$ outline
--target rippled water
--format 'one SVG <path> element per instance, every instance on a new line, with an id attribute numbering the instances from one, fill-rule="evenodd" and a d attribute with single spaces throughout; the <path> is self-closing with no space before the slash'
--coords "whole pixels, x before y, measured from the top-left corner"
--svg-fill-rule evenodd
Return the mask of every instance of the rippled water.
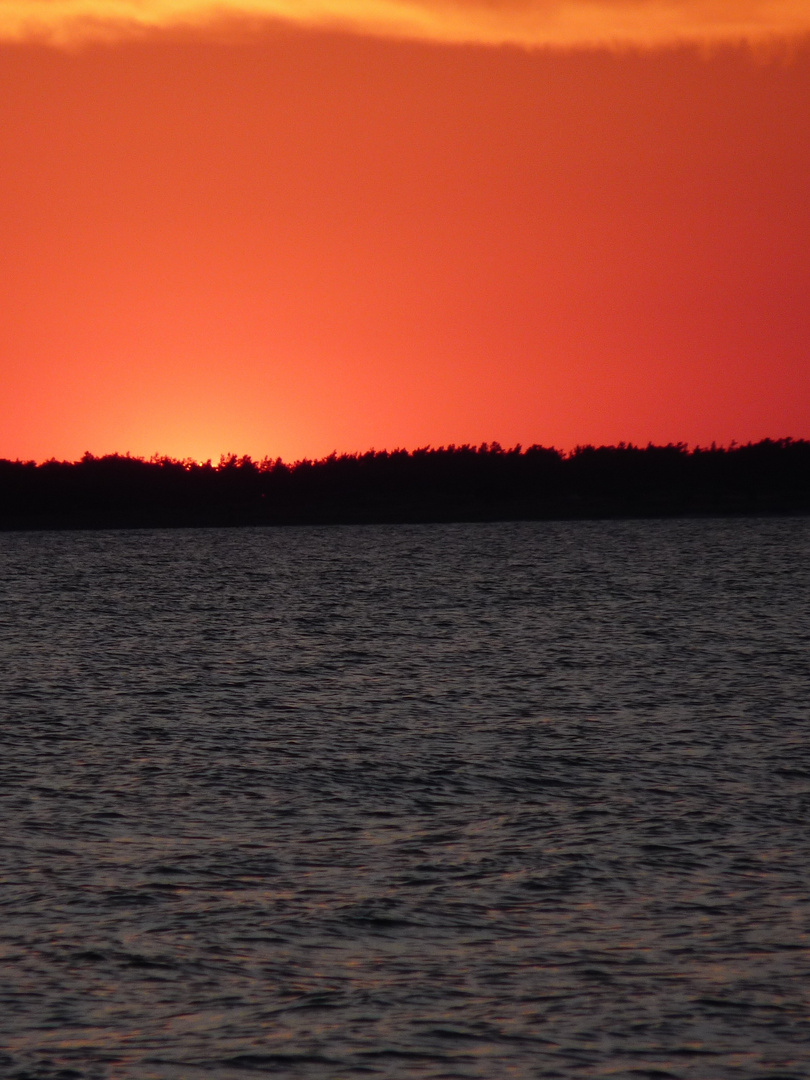
<path id="1" fill-rule="evenodd" d="M 0 1075 L 17 1078 L 350 1078 L 561 1077 L 804 1078 L 810 1075 L 810 520 L 482 524 L 478 525 L 0 535 L 0 677 L 2 854 Z"/>

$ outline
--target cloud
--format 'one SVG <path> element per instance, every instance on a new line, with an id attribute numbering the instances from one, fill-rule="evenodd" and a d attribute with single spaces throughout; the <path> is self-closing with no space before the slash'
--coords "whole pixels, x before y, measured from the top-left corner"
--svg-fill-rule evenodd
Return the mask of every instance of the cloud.
<path id="1" fill-rule="evenodd" d="M 233 21 L 249 24 L 284 23 L 305 27 L 330 28 L 388 37 L 452 43 L 511 44 L 530 48 L 628 45 L 646 47 L 683 43 L 765 42 L 810 34 L 810 0 L 0 0 L 0 40 L 37 39 L 66 44 L 97 37 L 124 37 L 150 31 L 185 27 L 214 28 Z"/>

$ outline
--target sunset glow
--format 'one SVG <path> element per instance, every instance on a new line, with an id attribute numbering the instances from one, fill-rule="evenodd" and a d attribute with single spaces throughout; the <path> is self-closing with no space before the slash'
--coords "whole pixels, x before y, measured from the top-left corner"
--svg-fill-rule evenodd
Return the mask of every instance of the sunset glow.
<path id="1" fill-rule="evenodd" d="M 0 290 L 0 457 L 44 459 L 128 451 L 215 460 L 225 452 L 292 459 L 344 451 L 488 441 L 570 447 L 587 442 L 723 442 L 810 436 L 810 45 L 810 7 L 804 2 L 595 2 L 531 3 L 241 0 L 227 3 L 29 0 L 0 3 Z"/>
<path id="2" fill-rule="evenodd" d="M 800 35 L 810 32 L 810 10 L 804 0 L 605 0 L 510 0 L 495 4 L 480 0 L 2 0 L 0 7 L 0 33 L 8 39 L 42 38 L 63 43 L 95 37 L 125 36 L 149 29 L 197 26 L 215 27 L 229 21 L 282 22 L 318 29 L 338 29 L 391 37 L 449 43 L 516 44 L 528 47 L 630 44 L 645 46 L 690 42 L 739 42 Z"/>

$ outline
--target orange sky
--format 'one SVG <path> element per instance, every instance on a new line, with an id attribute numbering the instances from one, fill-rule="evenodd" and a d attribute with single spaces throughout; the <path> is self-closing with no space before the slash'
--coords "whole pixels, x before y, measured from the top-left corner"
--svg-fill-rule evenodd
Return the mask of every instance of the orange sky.
<path id="1" fill-rule="evenodd" d="M 485 3 L 443 0 L 319 0 L 297 5 L 312 26 L 264 20 L 285 14 L 283 0 L 235 0 L 224 7 L 263 16 L 247 29 L 237 21 L 213 29 L 186 25 L 207 19 L 204 3 L 149 0 L 136 6 L 142 26 L 116 0 L 0 0 L 0 458 L 76 458 L 86 450 L 216 458 L 224 451 L 295 458 L 345 450 L 489 440 L 571 446 L 581 442 L 723 441 L 810 435 L 810 45 L 762 46 L 763 39 L 810 28 L 809 5 L 702 0 Z M 584 47 L 617 40 L 633 50 Z M 681 41 L 686 47 L 649 48 L 648 43 Z M 716 45 L 743 37 L 757 46 Z"/>

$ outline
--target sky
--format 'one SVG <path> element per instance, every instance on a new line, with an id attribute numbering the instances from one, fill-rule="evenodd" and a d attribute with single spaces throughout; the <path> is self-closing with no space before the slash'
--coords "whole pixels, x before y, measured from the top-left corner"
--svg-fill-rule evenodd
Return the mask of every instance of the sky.
<path id="1" fill-rule="evenodd" d="M 292 460 L 346 451 L 497 441 L 571 448 L 584 443 L 727 443 L 810 434 L 810 3 L 793 0 L 205 0 L 0 0 L 0 457 L 40 460 L 117 452 L 217 460 L 223 452 Z"/>

